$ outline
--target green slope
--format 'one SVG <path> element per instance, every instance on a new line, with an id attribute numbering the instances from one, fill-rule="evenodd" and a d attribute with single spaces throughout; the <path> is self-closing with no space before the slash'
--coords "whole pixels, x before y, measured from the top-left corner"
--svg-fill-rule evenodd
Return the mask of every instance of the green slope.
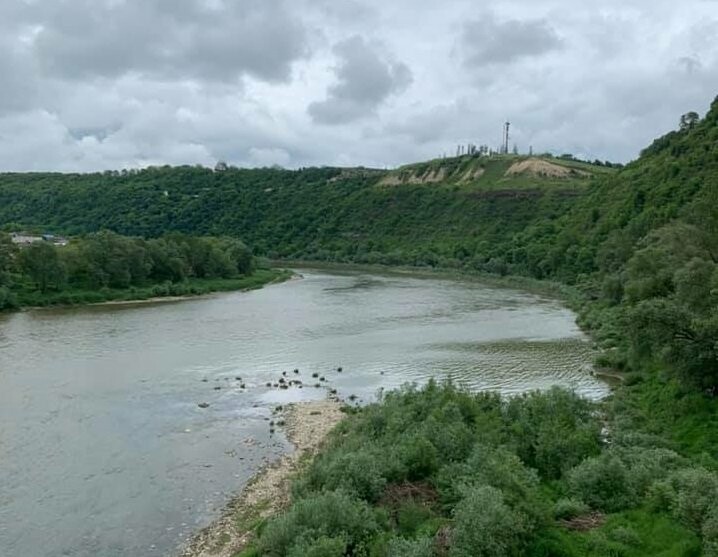
<path id="1" fill-rule="evenodd" d="M 149 169 L 141 172 L 76 175 L 44 174 L 0 174 L 0 223 L 14 223 L 20 227 L 34 226 L 72 235 L 107 228 L 123 234 L 157 236 L 173 230 L 196 234 L 231 234 L 245 239 L 258 253 L 274 256 L 348 261 L 482 267 L 517 233 L 541 219 L 552 220 L 565 213 L 587 189 L 593 178 L 607 171 L 598 166 L 595 173 L 569 170 L 565 177 L 552 177 L 523 173 L 507 176 L 507 170 L 521 158 L 497 157 L 490 159 L 463 157 L 409 166 L 394 172 L 324 168 L 289 171 L 268 169 L 246 170 L 231 169 L 220 173 L 193 167 Z M 430 173 L 443 173 L 445 180 L 413 183 Z"/>

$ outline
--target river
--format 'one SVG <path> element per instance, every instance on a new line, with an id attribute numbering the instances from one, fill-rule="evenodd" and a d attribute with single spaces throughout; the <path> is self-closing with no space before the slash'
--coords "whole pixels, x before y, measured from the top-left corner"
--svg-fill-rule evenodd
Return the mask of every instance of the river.
<path id="1" fill-rule="evenodd" d="M 590 375 L 591 345 L 575 324 L 575 316 L 556 301 L 525 292 L 488 287 L 477 282 L 351 271 L 302 270 L 303 278 L 253 292 L 224 294 L 178 302 L 29 311 L 0 317 L 0 554 L 4 557 L 126 557 L 171 555 L 192 532 L 208 523 L 259 468 L 291 448 L 280 432 L 270 436 L 268 421 L 276 404 L 326 397 L 328 388 L 365 403 L 381 389 L 393 389 L 405 383 L 448 378 L 475 389 L 494 389 L 510 394 L 562 384 L 592 399 L 606 395 L 607 387 Z M 265 386 L 279 381 L 284 371 L 305 385 L 285 390 Z M 316 389 L 314 372 L 327 379 Z"/>

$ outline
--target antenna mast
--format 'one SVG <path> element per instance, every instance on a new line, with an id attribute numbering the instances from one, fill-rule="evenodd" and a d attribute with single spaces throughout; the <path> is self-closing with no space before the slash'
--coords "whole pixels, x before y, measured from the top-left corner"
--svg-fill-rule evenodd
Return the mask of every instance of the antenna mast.
<path id="1" fill-rule="evenodd" d="M 504 126 L 504 139 L 502 149 L 503 154 L 508 154 L 509 152 L 510 127 L 510 122 L 507 121 Z"/>

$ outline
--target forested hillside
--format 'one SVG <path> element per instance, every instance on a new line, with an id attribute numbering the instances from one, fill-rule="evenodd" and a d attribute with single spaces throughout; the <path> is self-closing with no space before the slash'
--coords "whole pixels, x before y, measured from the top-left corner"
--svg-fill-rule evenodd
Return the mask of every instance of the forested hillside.
<path id="1" fill-rule="evenodd" d="M 31 226 L 68 234 L 80 234 L 106 228 L 127 235 L 157 236 L 172 230 L 190 234 L 232 235 L 243 238 L 257 254 L 279 257 L 397 264 L 459 266 L 500 271 L 504 259 L 495 255 L 504 252 L 513 235 L 544 219 L 552 220 L 565 213 L 594 180 L 611 169 L 564 161 L 522 161 L 528 165 L 510 173 L 523 159 L 502 157 L 487 159 L 466 157 L 434 161 L 390 172 L 355 169 L 318 168 L 295 171 L 268 169 L 230 169 L 220 172 L 190 167 L 85 175 L 29 174 L 0 174 L 0 223 L 14 223 L 20 228 Z"/>

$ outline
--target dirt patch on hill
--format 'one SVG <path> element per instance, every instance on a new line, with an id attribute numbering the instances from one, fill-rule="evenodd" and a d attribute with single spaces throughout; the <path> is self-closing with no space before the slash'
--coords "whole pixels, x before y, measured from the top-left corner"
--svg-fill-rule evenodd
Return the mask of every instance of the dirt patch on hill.
<path id="1" fill-rule="evenodd" d="M 259 521 L 270 517 L 289 505 L 290 499 L 290 482 L 306 461 L 318 451 L 328 434 L 343 417 L 340 403 L 333 401 L 318 401 L 291 405 L 285 408 L 282 414 L 288 439 L 295 445 L 296 450 L 262 471 L 247 485 L 242 493 L 228 505 L 222 517 L 196 535 L 181 553 L 179 557 L 231 557 L 245 548 L 253 538 L 253 526 Z"/>
<path id="2" fill-rule="evenodd" d="M 524 174 L 540 177 L 559 178 L 565 178 L 578 176 L 585 177 L 591 176 L 588 172 L 569 168 L 540 159 L 535 158 L 531 158 L 513 164 L 506 173 L 506 177 Z"/>
<path id="3" fill-rule="evenodd" d="M 461 183 L 466 183 L 470 182 L 475 181 L 481 178 L 485 172 L 485 168 L 478 168 L 474 170 L 470 169 L 463 175 L 459 181 Z"/>
<path id="4" fill-rule="evenodd" d="M 445 168 L 442 167 L 435 170 L 429 170 L 422 174 L 414 172 L 394 173 L 387 176 L 379 182 L 380 185 L 391 186 L 395 186 L 407 184 L 426 184 L 442 182 L 447 178 L 447 172 Z"/>

